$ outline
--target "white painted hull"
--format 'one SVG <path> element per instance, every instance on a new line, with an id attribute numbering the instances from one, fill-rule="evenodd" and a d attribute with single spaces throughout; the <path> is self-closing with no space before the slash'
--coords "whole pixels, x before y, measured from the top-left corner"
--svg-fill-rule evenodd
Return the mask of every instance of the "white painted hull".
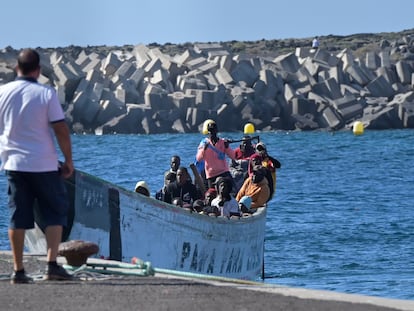
<path id="1" fill-rule="evenodd" d="M 79 240 L 90 241 L 98 244 L 100 250 L 97 257 L 129 262 L 134 257 L 151 262 L 154 267 L 158 268 L 251 280 L 257 280 L 262 274 L 266 214 L 266 208 L 259 209 L 253 216 L 236 220 L 218 217 L 211 217 L 190 212 L 152 198 L 148 198 L 82 172 L 77 171 L 71 185 L 72 201 L 74 208 L 73 224 L 67 240 Z M 45 245 L 33 230 L 28 235 L 26 246 L 30 252 L 41 253 Z"/>

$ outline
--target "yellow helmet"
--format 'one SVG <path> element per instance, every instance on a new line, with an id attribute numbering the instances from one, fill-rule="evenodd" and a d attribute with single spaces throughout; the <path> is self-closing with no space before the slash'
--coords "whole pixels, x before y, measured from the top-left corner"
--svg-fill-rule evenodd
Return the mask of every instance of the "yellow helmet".
<path id="1" fill-rule="evenodd" d="M 203 135 L 207 135 L 209 133 L 208 129 L 209 125 L 213 124 L 217 124 L 216 123 L 215 121 L 211 119 L 206 119 L 208 120 L 205 120 L 203 124 L 202 133 Z"/>

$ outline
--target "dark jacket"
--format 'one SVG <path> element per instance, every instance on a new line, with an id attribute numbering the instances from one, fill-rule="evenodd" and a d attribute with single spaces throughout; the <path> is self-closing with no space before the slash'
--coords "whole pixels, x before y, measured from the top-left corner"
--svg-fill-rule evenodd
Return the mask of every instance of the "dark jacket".
<path id="1" fill-rule="evenodd" d="M 164 201 L 168 203 L 172 203 L 172 200 L 177 197 L 179 197 L 182 199 L 183 203 L 187 203 L 191 204 L 196 200 L 201 198 L 201 197 L 194 184 L 193 185 L 189 179 L 184 185 L 179 185 L 177 181 L 175 181 L 167 185 L 166 190 L 164 196 Z"/>

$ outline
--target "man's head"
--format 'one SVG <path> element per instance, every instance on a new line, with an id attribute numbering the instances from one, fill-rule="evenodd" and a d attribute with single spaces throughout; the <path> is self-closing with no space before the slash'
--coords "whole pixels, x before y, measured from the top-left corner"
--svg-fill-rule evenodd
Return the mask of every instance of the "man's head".
<path id="1" fill-rule="evenodd" d="M 166 174 L 164 180 L 164 184 L 165 186 L 172 182 L 176 180 L 176 173 L 170 172 Z"/>
<path id="2" fill-rule="evenodd" d="M 217 133 L 217 125 L 215 121 L 211 119 L 208 119 L 204 121 L 203 126 L 202 132 L 204 135 L 211 134 L 213 132 Z"/>
<path id="3" fill-rule="evenodd" d="M 252 178 L 252 182 L 255 183 L 259 183 L 265 178 L 266 174 L 266 168 L 260 165 L 257 165 L 253 167 Z"/>
<path id="4" fill-rule="evenodd" d="M 150 195 L 150 191 L 148 186 L 146 182 L 144 181 L 138 181 L 135 187 L 135 192 L 142 194 L 149 197 Z"/>
<path id="5" fill-rule="evenodd" d="M 229 178 L 219 177 L 218 177 L 215 182 L 215 186 L 218 194 L 219 195 L 223 197 L 227 197 L 230 193 L 232 189 L 232 183 Z"/>
<path id="6" fill-rule="evenodd" d="M 206 191 L 205 196 L 205 202 L 207 205 L 211 205 L 211 201 L 215 198 L 217 197 L 217 190 L 214 188 L 210 188 Z"/>
<path id="7" fill-rule="evenodd" d="M 172 171 L 176 172 L 178 169 L 180 165 L 180 157 L 177 155 L 175 155 L 171 157 L 170 166 Z"/>
<path id="8" fill-rule="evenodd" d="M 18 61 L 17 68 L 18 74 L 22 76 L 28 76 L 33 75 L 36 79 L 40 73 L 40 59 L 39 55 L 35 50 L 31 49 L 25 49 L 21 50 L 18 56 L 17 63 Z"/>
<path id="9" fill-rule="evenodd" d="M 247 135 L 242 138 L 242 141 L 240 145 L 240 150 L 243 154 L 248 153 L 254 152 L 254 149 L 251 142 L 251 137 Z"/>
<path id="10" fill-rule="evenodd" d="M 178 184 L 182 185 L 186 183 L 189 179 L 190 177 L 188 172 L 186 168 L 184 167 L 179 167 L 177 171 L 176 178 Z"/>
<path id="11" fill-rule="evenodd" d="M 267 157 L 267 152 L 266 145 L 262 142 L 260 142 L 256 144 L 256 152 L 264 158 L 266 155 Z"/>

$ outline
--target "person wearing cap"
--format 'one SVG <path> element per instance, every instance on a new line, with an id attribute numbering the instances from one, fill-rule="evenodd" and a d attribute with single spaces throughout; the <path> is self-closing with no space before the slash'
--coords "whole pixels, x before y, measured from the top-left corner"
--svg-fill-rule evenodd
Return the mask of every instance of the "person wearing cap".
<path id="1" fill-rule="evenodd" d="M 235 158 L 234 150 L 230 148 L 228 140 L 218 137 L 218 128 L 216 122 L 210 119 L 205 122 L 203 126 L 210 136 L 203 139 L 199 144 L 196 156 L 196 160 L 199 162 L 204 161 L 204 167 L 208 185 L 209 188 L 213 187 L 213 184 L 218 177 L 225 177 L 232 180 L 228 163 L 226 159 L 226 155 L 234 160 Z"/>
<path id="2" fill-rule="evenodd" d="M 138 181 L 136 184 L 135 188 L 135 192 L 136 192 L 149 197 L 150 196 L 150 192 L 149 187 L 145 181 Z"/>
<path id="3" fill-rule="evenodd" d="M 282 168 L 281 167 L 281 163 L 276 159 L 270 156 L 267 151 L 266 146 L 263 142 L 259 142 L 256 146 L 256 153 L 261 156 L 262 161 L 261 163 L 263 167 L 264 167 L 271 173 L 266 175 L 268 176 L 267 177 L 269 182 L 269 186 L 271 190 L 269 200 L 272 198 L 275 192 L 276 188 L 276 169 Z"/>
<path id="4" fill-rule="evenodd" d="M 201 198 L 201 196 L 197 190 L 195 185 L 191 182 L 191 178 L 186 167 L 179 167 L 176 175 L 176 180 L 168 184 L 165 191 L 164 198 L 164 202 L 171 203 L 174 198 L 180 198 L 184 204 L 191 204 L 196 200 Z"/>
<path id="5" fill-rule="evenodd" d="M 236 199 L 239 202 L 243 196 L 249 196 L 252 200 L 251 204 L 251 208 L 255 209 L 256 208 L 263 207 L 269 199 L 270 191 L 267 178 L 266 177 L 266 170 L 262 165 L 257 165 L 253 167 L 252 175 L 247 178 L 243 184 L 241 188 L 237 194 Z"/>
<path id="6" fill-rule="evenodd" d="M 231 194 L 232 187 L 232 183 L 230 179 L 224 177 L 220 177 L 216 179 L 215 185 L 217 193 L 217 197 L 212 200 L 211 205 L 212 207 L 216 207 L 220 211 L 220 215 L 226 217 L 236 216 L 239 217 L 240 213 L 238 202 L 236 200 Z"/>

